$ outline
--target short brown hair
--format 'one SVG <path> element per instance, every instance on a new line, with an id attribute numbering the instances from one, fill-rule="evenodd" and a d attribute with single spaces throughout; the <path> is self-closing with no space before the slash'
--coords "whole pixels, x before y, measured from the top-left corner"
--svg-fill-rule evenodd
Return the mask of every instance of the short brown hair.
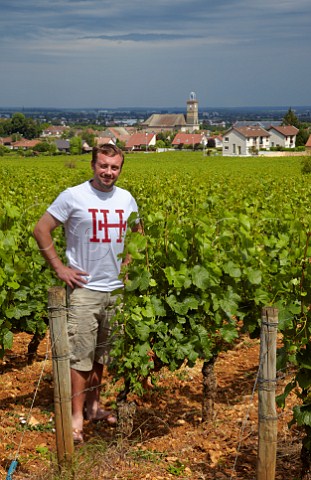
<path id="1" fill-rule="evenodd" d="M 105 143 L 93 147 L 92 152 L 92 163 L 94 166 L 96 162 L 98 157 L 98 154 L 101 153 L 106 156 L 111 157 L 117 156 L 119 155 L 122 159 L 122 166 L 124 162 L 124 154 L 122 150 L 114 144 Z"/>

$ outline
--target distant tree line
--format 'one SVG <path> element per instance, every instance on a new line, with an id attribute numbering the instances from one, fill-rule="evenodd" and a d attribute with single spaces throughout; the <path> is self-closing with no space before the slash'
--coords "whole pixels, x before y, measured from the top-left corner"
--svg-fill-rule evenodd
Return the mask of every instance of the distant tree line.
<path id="1" fill-rule="evenodd" d="M 15 135 L 17 140 L 18 138 L 23 137 L 31 140 L 40 137 L 45 125 L 36 120 L 30 118 L 26 118 L 24 114 L 20 113 L 14 113 L 11 118 L 6 120 L 0 121 L 0 137 L 13 136 Z"/>

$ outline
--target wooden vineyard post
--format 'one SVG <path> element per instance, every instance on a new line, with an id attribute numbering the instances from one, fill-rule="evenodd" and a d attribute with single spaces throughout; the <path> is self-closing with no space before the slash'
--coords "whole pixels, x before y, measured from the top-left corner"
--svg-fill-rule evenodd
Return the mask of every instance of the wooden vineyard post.
<path id="1" fill-rule="evenodd" d="M 72 432 L 71 411 L 71 386 L 70 373 L 69 352 L 67 328 L 66 290 L 62 287 L 53 287 L 48 290 L 49 323 L 50 327 L 53 367 L 54 393 L 55 424 L 56 430 L 56 442 L 58 458 L 58 463 L 60 467 L 71 462 L 74 449 Z"/>
<path id="2" fill-rule="evenodd" d="M 275 480 L 275 475 L 277 440 L 277 417 L 275 400 L 276 380 L 276 351 L 278 320 L 278 309 L 270 307 L 264 307 L 262 311 L 261 340 L 260 345 L 260 362 L 258 384 L 258 419 L 259 423 L 258 430 L 258 450 L 257 473 L 257 480 Z"/>

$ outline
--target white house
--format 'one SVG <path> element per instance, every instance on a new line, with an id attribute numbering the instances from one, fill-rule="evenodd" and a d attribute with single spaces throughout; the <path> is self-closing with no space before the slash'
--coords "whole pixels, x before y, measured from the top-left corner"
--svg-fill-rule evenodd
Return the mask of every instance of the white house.
<path id="1" fill-rule="evenodd" d="M 239 127 L 233 126 L 223 135 L 223 155 L 233 156 L 236 155 L 242 155 L 247 156 L 253 154 L 261 149 L 269 149 L 270 145 L 270 133 L 266 130 L 258 126 L 243 126 Z"/>
<path id="2" fill-rule="evenodd" d="M 270 147 L 278 147 L 278 146 L 286 148 L 294 148 L 296 141 L 296 136 L 299 131 L 299 129 L 291 125 L 287 125 L 283 126 L 272 126 L 267 129 L 270 134 Z"/>
<path id="3" fill-rule="evenodd" d="M 61 137 L 61 136 L 64 132 L 68 132 L 70 128 L 66 126 L 61 126 L 63 125 L 57 126 L 52 125 L 43 130 L 41 137 Z"/>

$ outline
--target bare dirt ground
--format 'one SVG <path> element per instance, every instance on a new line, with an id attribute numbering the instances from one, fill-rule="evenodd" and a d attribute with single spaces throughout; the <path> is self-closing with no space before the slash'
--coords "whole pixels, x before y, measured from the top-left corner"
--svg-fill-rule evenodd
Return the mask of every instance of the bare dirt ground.
<path id="1" fill-rule="evenodd" d="M 86 478 L 134 480 L 144 479 L 157 480 L 175 478 L 197 480 L 227 479 L 254 480 L 256 476 L 258 422 L 256 381 L 259 353 L 259 341 L 244 338 L 231 350 L 221 355 L 215 365 L 218 390 L 214 416 L 207 424 L 201 424 L 202 381 L 201 364 L 192 369 L 186 367 L 173 374 L 165 370 L 158 373 L 158 385 L 142 398 L 130 397 L 137 402 L 133 431 L 130 437 L 121 439 L 116 434 L 116 429 L 101 423 L 85 425 L 85 444 L 81 447 L 76 447 L 80 457 L 94 455 Z M 48 337 L 40 343 L 37 360 L 31 365 L 27 365 L 27 346 L 31 337 L 25 334 L 17 334 L 14 339 L 13 348 L 0 363 L 1 381 L 0 396 L 0 477 L 5 479 L 12 460 L 17 456 L 19 464 L 11 480 L 32 479 L 51 479 L 51 471 L 55 466 L 56 452 L 54 424 L 52 361 L 48 352 L 49 344 Z M 279 410 L 276 479 L 300 479 L 300 460 L 301 434 L 296 428 L 289 430 L 287 425 L 291 418 L 291 404 L 284 411 Z M 102 405 L 111 406 L 118 390 L 107 377 L 103 382 Z M 288 378 L 279 378 L 277 391 L 281 392 Z M 104 453 L 102 446 L 106 442 L 106 449 Z"/>

